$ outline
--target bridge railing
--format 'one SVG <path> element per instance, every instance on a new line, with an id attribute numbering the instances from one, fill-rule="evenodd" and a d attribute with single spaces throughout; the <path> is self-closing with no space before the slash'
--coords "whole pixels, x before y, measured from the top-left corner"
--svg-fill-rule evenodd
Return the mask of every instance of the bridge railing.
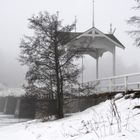
<path id="1" fill-rule="evenodd" d="M 94 80 L 96 81 L 92 81 L 88 82 L 82 84 L 84 85 L 88 85 L 90 87 L 94 86 L 94 92 L 96 93 L 111 92 L 117 92 L 121 91 L 126 92 L 129 90 L 140 90 L 140 73 L 134 73 L 130 74 L 121 75 L 110 77 Z"/>

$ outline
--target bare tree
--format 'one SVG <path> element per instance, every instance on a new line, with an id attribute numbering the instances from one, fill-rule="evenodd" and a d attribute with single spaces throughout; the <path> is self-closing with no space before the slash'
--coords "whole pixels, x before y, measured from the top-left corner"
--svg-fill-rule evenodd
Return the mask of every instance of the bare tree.
<path id="1" fill-rule="evenodd" d="M 33 36 L 24 36 L 24 38 L 21 42 L 20 46 L 21 50 L 20 57 L 20 61 L 23 65 L 27 65 L 29 68 L 26 75 L 26 80 L 27 78 L 28 83 L 25 87 L 28 95 L 35 95 L 38 97 L 46 96 L 50 95 L 57 100 L 57 102 L 58 118 L 62 118 L 64 117 L 63 112 L 63 95 L 67 92 L 70 85 L 72 86 L 73 85 L 77 83 L 77 77 L 79 73 L 79 70 L 76 65 L 75 66 L 73 62 L 75 54 L 77 54 L 75 49 L 74 53 L 71 48 L 66 46 L 65 44 L 71 39 L 71 32 L 74 28 L 74 24 L 65 26 L 62 26 L 62 21 L 58 19 L 58 14 L 51 15 L 47 12 L 43 12 L 45 13 L 40 13 L 36 16 L 31 17 L 29 20 L 30 23 L 29 28 L 33 30 L 34 32 Z"/>

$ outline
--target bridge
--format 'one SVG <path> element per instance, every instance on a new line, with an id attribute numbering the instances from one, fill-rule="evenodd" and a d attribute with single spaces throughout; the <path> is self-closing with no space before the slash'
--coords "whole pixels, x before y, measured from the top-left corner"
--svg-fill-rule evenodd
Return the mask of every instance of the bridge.
<path id="1" fill-rule="evenodd" d="M 113 92 L 117 93 L 121 92 L 126 93 L 129 91 L 140 91 L 140 73 L 130 73 L 132 74 L 128 74 L 115 76 L 99 79 L 93 81 L 85 82 L 79 85 L 79 87 L 77 87 L 77 92 L 81 91 L 82 94 L 82 92 L 90 95 L 91 94 L 97 94 L 108 93 L 106 92 L 111 93 L 115 93 Z"/>
<path id="2" fill-rule="evenodd" d="M 77 51 L 82 55 L 88 55 L 95 59 L 96 61 L 96 80 L 84 83 L 83 79 L 83 75 L 82 77 L 82 81 L 80 85 L 76 87 L 76 90 L 74 90 L 75 87 L 71 89 L 71 93 L 79 95 L 83 95 L 87 94 L 91 95 L 92 94 L 96 94 L 108 92 L 110 93 L 113 92 L 126 92 L 132 90 L 132 91 L 136 91 L 140 90 L 140 73 L 136 73 L 121 75 L 116 75 L 116 49 L 118 48 L 125 49 L 125 46 L 114 36 L 114 32 L 112 32 L 112 25 L 110 26 L 110 30 L 109 34 L 106 34 L 101 31 L 94 26 L 94 24 L 93 23 L 93 27 L 88 30 L 84 32 L 79 33 L 75 32 L 76 33 L 71 33 L 71 40 L 66 44 L 67 48 L 70 48 L 70 51 Z M 99 58 L 102 57 L 105 52 L 109 52 L 112 53 L 112 77 L 109 77 L 100 79 L 99 76 Z"/>
<path id="3" fill-rule="evenodd" d="M 131 92 L 135 92 L 135 94 L 139 95 L 140 91 L 140 73 L 135 73 L 131 74 L 121 75 L 99 79 L 81 84 L 76 87 L 75 87 L 68 93 L 72 93 L 71 95 L 71 96 L 65 97 L 65 101 L 64 108 L 65 113 L 72 113 L 81 111 L 91 106 L 93 106 L 101 102 L 105 101 L 111 97 L 113 97 L 118 93 L 124 93 L 129 94 L 131 90 Z M 17 117 L 22 118 L 34 118 L 36 114 L 37 116 L 40 114 L 40 110 L 44 109 L 46 114 L 46 111 L 48 115 L 53 114 L 55 114 L 56 110 L 56 100 L 47 98 L 45 99 L 36 99 L 25 97 L 20 97 L 14 96 L 13 92 L 12 95 L 7 96 L 3 97 L 1 95 L 0 100 L 0 112 L 4 112 L 4 114 L 12 114 Z M 45 109 L 44 107 L 42 108 L 45 104 Z M 73 97 L 72 94 L 74 95 Z"/>

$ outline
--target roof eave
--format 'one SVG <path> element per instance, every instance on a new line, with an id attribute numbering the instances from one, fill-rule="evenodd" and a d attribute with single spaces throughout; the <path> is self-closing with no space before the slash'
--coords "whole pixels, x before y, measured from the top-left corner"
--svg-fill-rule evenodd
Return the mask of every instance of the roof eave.
<path id="1" fill-rule="evenodd" d="M 88 32 L 93 29 L 97 30 L 99 32 L 107 39 L 120 48 L 125 49 L 125 47 L 118 39 L 119 43 L 114 40 L 110 37 L 105 34 L 96 28 L 94 27 L 93 27 L 91 28 L 86 31 L 82 33 L 83 32 L 78 33 L 80 34 L 76 36 L 67 43 L 68 44 L 69 44 L 73 41 L 77 40 L 77 38 L 83 34 L 86 34 L 84 33 Z M 111 36 L 112 34 L 114 38 L 117 39 L 112 33 Z"/>

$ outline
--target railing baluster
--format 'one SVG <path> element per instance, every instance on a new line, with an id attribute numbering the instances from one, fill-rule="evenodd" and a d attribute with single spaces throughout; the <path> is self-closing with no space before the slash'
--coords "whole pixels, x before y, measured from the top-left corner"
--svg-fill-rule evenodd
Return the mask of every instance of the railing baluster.
<path id="1" fill-rule="evenodd" d="M 137 85 L 138 87 L 139 90 L 140 84 Z"/>
<path id="2" fill-rule="evenodd" d="M 110 92 L 121 91 L 128 92 L 128 91 L 131 85 L 133 88 L 134 91 L 136 89 L 137 90 L 139 89 L 140 91 L 140 78 L 138 82 L 134 82 L 130 81 L 132 76 L 132 78 L 133 78 L 137 76 L 137 77 L 140 76 L 140 73 L 134 73 L 132 74 L 120 75 L 112 77 L 104 78 L 93 81 L 87 83 L 88 87 L 89 88 L 93 89 L 91 88 L 94 87 L 94 93 Z M 118 83 L 120 79 L 120 81 L 123 80 L 123 84 L 122 82 Z M 129 82 L 128 80 L 129 78 Z M 80 86 L 79 87 L 80 89 Z"/>
<path id="3" fill-rule="evenodd" d="M 112 79 L 110 79 L 110 92 L 112 92 L 112 89 L 113 85 L 112 87 L 113 83 Z"/>
<path id="4" fill-rule="evenodd" d="M 125 75 L 124 80 L 125 92 L 126 94 L 128 90 L 128 77 L 126 76 Z"/>

